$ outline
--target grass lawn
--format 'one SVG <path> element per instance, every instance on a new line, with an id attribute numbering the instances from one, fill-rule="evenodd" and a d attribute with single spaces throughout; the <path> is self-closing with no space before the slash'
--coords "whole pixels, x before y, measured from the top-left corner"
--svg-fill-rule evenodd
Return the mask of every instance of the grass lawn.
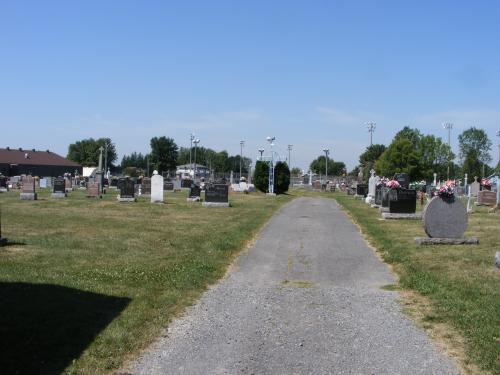
<path id="1" fill-rule="evenodd" d="M 416 236 L 426 237 L 421 221 L 389 220 L 380 220 L 378 209 L 371 208 L 360 200 L 341 193 L 325 195 L 336 199 L 351 215 L 360 226 L 370 242 L 381 254 L 385 261 L 392 264 L 400 277 L 400 288 L 416 291 L 428 299 L 432 306 L 423 317 L 424 327 L 432 330 L 433 326 L 445 323 L 454 328 L 463 339 L 463 343 L 454 343 L 465 348 L 465 354 L 461 362 L 468 373 L 487 371 L 493 374 L 500 374 L 500 271 L 494 267 L 494 253 L 500 250 L 500 213 L 488 214 L 486 208 L 475 207 L 476 212 L 470 215 L 468 229 L 465 235 L 479 237 L 480 245 L 430 246 L 416 246 L 414 240 Z M 444 332 L 445 336 L 451 333 Z"/>
<path id="2" fill-rule="evenodd" d="M 67 199 L 53 200 L 47 190 L 41 190 L 38 201 L 19 201 L 19 191 L 0 194 L 2 210 L 2 235 L 9 239 L 9 245 L 0 249 L 0 364 L 2 373 L 39 373 L 100 374 L 111 373 L 155 339 L 173 316 L 195 300 L 208 285 L 223 276 L 234 255 L 245 246 L 278 208 L 294 197 L 289 195 L 270 198 L 262 194 L 230 194 L 231 208 L 203 208 L 200 203 L 187 204 L 185 192 L 166 193 L 167 204 L 153 205 L 143 198 L 136 203 L 117 203 L 116 192 L 106 194 L 102 200 L 86 198 L 83 191 L 72 191 Z"/>

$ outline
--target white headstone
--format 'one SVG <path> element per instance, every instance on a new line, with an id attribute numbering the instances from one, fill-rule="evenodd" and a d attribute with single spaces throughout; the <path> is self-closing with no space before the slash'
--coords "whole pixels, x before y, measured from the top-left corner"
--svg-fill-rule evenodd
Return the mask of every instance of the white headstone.
<path id="1" fill-rule="evenodd" d="M 434 173 L 433 176 L 434 177 L 433 186 L 437 186 L 437 173 Z"/>
<path id="2" fill-rule="evenodd" d="M 231 171 L 230 174 L 230 183 L 232 186 L 234 182 L 233 179 L 233 171 Z"/>
<path id="3" fill-rule="evenodd" d="M 371 177 L 369 179 L 369 187 L 368 196 L 371 197 L 375 197 L 376 186 L 380 180 L 380 177 L 376 176 L 375 177 L 375 172 L 373 169 L 369 172 L 371 173 Z"/>
<path id="4" fill-rule="evenodd" d="M 153 175 L 151 178 L 151 203 L 162 203 L 164 202 L 163 193 L 163 188 L 164 180 L 163 176 L 159 175 L 157 171 L 153 171 Z"/>
<path id="5" fill-rule="evenodd" d="M 39 186 L 41 188 L 47 188 L 47 180 L 45 178 L 41 178 L 43 179 L 40 179 Z"/>
<path id="6" fill-rule="evenodd" d="M 309 185 L 312 186 L 312 180 L 313 174 L 311 170 L 309 173 Z"/>
<path id="7" fill-rule="evenodd" d="M 477 197 L 477 194 L 480 190 L 480 184 L 481 183 L 477 182 L 477 177 L 475 177 L 474 180 L 474 182 L 470 184 L 470 188 L 471 196 L 473 197 Z"/>

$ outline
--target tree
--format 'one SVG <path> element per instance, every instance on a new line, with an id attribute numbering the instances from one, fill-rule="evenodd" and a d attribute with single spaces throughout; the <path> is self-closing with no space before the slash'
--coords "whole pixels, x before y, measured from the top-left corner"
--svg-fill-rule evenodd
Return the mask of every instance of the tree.
<path id="1" fill-rule="evenodd" d="M 160 174 L 163 172 L 171 172 L 176 170 L 177 165 L 178 151 L 178 147 L 173 139 L 164 136 L 160 137 L 156 137 L 152 138 L 150 142 L 151 150 L 151 158 L 150 163 L 155 163 L 155 169 L 157 169 Z"/>
<path id="2" fill-rule="evenodd" d="M 465 174 L 467 170 L 475 170 L 477 161 L 483 164 L 485 169 L 485 173 L 486 175 L 487 165 L 492 159 L 490 154 L 492 143 L 484 130 L 471 127 L 460 134 L 458 138 L 459 142 L 459 158 L 463 161 L 462 168 Z M 476 175 L 481 176 L 482 172 Z"/>
<path id="3" fill-rule="evenodd" d="M 141 153 L 134 152 L 129 155 L 124 155 L 122 159 L 121 166 L 122 168 L 133 167 L 139 168 L 145 170 L 147 167 L 148 160 L 149 156 L 148 154 L 144 155 Z"/>
<path id="4" fill-rule="evenodd" d="M 368 179 L 370 175 L 369 171 L 373 169 L 376 161 L 383 153 L 386 149 L 386 146 L 382 144 L 374 144 L 367 147 L 365 151 L 359 157 L 359 161 L 360 165 L 363 169 L 364 179 Z"/>
<path id="5" fill-rule="evenodd" d="M 450 177 L 454 176 L 456 172 L 452 161 L 455 157 L 448 145 L 442 142 L 441 138 L 436 137 L 432 135 L 422 136 L 418 144 L 417 150 L 419 157 L 419 170 L 423 179 L 430 179 L 434 172 L 438 174 L 439 178 L 447 178 L 448 168 L 450 166 Z"/>
<path id="6" fill-rule="evenodd" d="M 310 166 L 310 170 L 317 174 L 325 174 L 326 170 L 326 157 L 322 155 L 317 158 L 311 162 Z M 343 162 L 336 162 L 332 159 L 328 157 L 328 175 L 333 176 L 337 176 L 342 175 L 343 171 L 346 167 Z"/>
<path id="7" fill-rule="evenodd" d="M 462 165 L 462 172 L 468 174 L 469 178 L 477 176 L 483 176 L 482 171 L 483 163 L 479 159 L 477 150 L 471 149 L 473 150 L 469 150 Z"/>
<path id="8" fill-rule="evenodd" d="M 419 180 L 423 177 L 419 169 L 419 156 L 415 145 L 408 139 L 402 137 L 400 138 L 395 138 L 391 144 L 375 163 L 375 169 L 379 175 L 391 177 L 396 173 L 407 173 L 412 181 Z"/>
<path id="9" fill-rule="evenodd" d="M 100 153 L 99 148 L 102 147 L 105 149 L 107 143 L 107 158 L 108 166 L 113 167 L 117 157 L 116 149 L 110 138 L 100 138 L 96 140 L 92 138 L 88 138 L 69 145 L 67 158 L 84 166 L 89 167 L 93 167 L 98 166 Z M 103 151 L 103 163 L 106 157 Z"/>
<path id="10" fill-rule="evenodd" d="M 291 170 L 291 175 L 294 176 L 300 176 L 302 174 L 302 170 L 301 169 L 297 167 L 293 167 Z"/>
<path id="11" fill-rule="evenodd" d="M 274 173 L 274 194 L 282 194 L 288 191 L 290 183 L 290 171 L 287 163 L 280 161 L 276 163 Z"/>
<path id="12" fill-rule="evenodd" d="M 263 192 L 267 192 L 268 190 L 269 178 L 269 167 L 267 163 L 263 161 L 257 161 L 256 163 L 254 172 L 253 177 L 253 182 L 256 188 L 261 191 Z"/>

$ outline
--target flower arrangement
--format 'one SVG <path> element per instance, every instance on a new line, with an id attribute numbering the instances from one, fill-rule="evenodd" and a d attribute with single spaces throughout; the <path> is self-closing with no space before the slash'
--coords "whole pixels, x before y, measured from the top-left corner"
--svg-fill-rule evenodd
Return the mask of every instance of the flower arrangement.
<path id="1" fill-rule="evenodd" d="M 490 179 L 484 178 L 481 180 L 481 184 L 486 187 L 491 187 L 491 182 L 488 180 Z"/>
<path id="2" fill-rule="evenodd" d="M 398 189 L 400 186 L 399 182 L 395 180 L 391 180 L 387 182 L 386 181 L 386 186 L 390 188 L 391 189 Z"/>
<path id="3" fill-rule="evenodd" d="M 437 194 L 439 196 L 442 198 L 450 198 L 454 197 L 454 187 L 455 185 L 453 181 L 449 180 L 445 182 L 445 184 L 438 189 Z"/>

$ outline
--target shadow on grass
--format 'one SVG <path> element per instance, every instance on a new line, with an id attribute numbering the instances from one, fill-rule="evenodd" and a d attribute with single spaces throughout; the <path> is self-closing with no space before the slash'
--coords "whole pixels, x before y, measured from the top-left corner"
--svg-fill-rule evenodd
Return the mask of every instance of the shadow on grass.
<path id="1" fill-rule="evenodd" d="M 27 244 L 24 242 L 9 241 L 7 238 L 7 242 L 2 245 L 3 247 L 14 246 L 24 246 Z"/>
<path id="2" fill-rule="evenodd" d="M 0 283 L 0 373 L 5 374 L 59 374 L 92 342 L 96 335 L 108 325 L 129 303 L 131 299 L 108 296 L 55 285 L 20 283 Z"/>

